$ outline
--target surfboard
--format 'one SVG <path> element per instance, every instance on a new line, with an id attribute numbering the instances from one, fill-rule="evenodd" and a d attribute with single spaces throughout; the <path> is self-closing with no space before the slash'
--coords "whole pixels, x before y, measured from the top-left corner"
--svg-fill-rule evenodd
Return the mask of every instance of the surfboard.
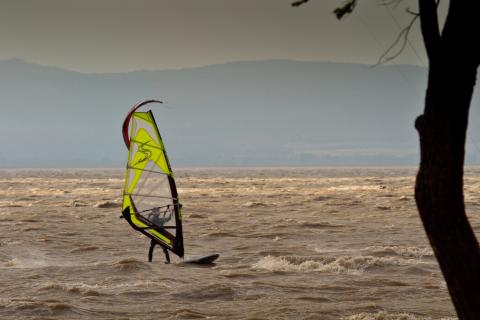
<path id="1" fill-rule="evenodd" d="M 194 264 L 198 264 L 205 265 L 212 264 L 219 258 L 219 254 L 212 254 L 204 256 L 191 258 L 184 260 L 183 263 Z"/>

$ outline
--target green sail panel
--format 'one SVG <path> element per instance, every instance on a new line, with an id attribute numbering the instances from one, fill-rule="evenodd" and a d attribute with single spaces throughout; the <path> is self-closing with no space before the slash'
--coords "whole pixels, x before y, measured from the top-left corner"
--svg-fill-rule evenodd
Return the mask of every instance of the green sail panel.
<path id="1" fill-rule="evenodd" d="M 184 253 L 183 244 L 181 208 L 175 183 L 174 176 L 169 163 L 165 148 L 154 118 L 152 112 L 134 112 L 131 117 L 130 132 L 130 144 L 123 195 L 123 215 L 134 229 L 139 231 L 181 257 Z"/>

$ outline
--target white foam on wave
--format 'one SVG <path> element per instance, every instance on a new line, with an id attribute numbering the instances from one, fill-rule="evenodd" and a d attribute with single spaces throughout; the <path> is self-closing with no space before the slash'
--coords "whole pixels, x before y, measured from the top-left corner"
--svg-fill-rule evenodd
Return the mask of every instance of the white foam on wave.
<path id="1" fill-rule="evenodd" d="M 325 190 L 332 191 L 377 191 L 384 188 L 381 188 L 381 186 L 373 185 L 340 185 L 342 186 L 337 186 L 329 187 Z"/>
<path id="2" fill-rule="evenodd" d="M 59 290 L 71 293 L 76 293 L 84 295 L 113 294 L 118 294 L 119 291 L 122 292 L 136 291 L 140 289 L 171 288 L 169 284 L 162 282 L 146 280 L 138 280 L 131 282 L 113 283 L 91 284 L 80 282 L 65 282 L 67 283 L 48 281 L 37 286 L 37 289 L 41 291 L 48 290 Z"/>
<path id="3" fill-rule="evenodd" d="M 340 318 L 343 320 L 457 320 L 457 318 L 453 317 L 432 318 L 413 314 L 409 313 L 390 313 L 385 311 L 381 311 L 376 313 L 364 313 L 356 314 L 349 316 Z"/>
<path id="4" fill-rule="evenodd" d="M 266 207 L 267 205 L 266 203 L 260 202 L 248 201 L 250 202 L 247 202 L 241 205 L 244 207 Z"/>
<path id="5" fill-rule="evenodd" d="M 8 258 L 5 262 L 0 265 L 0 268 L 31 269 L 43 268 L 50 267 L 73 267 L 79 265 L 69 259 L 63 257 L 57 256 L 51 256 L 46 253 L 42 251 L 31 249 L 24 249 L 23 251 L 6 254 Z"/>
<path id="6" fill-rule="evenodd" d="M 405 257 L 414 258 L 421 258 L 425 256 L 429 257 L 433 256 L 433 251 L 429 248 L 425 247 L 405 246 L 371 246 L 364 249 L 364 250 L 376 253 L 387 254 L 393 254 Z"/>
<path id="7" fill-rule="evenodd" d="M 4 263 L 4 267 L 8 268 L 27 269 L 32 269 L 50 267 L 71 267 L 76 265 L 67 261 L 63 261 L 53 260 L 49 258 L 35 257 L 15 257 Z"/>
<path id="8" fill-rule="evenodd" d="M 394 255 L 407 258 L 415 258 L 419 259 L 425 257 L 433 257 L 433 252 L 430 248 L 426 247 L 406 246 L 401 246 L 387 245 L 383 246 L 377 245 L 379 246 L 370 246 L 360 249 L 354 249 L 332 248 L 314 248 L 313 250 L 317 253 L 323 254 L 342 253 L 342 254 L 349 253 L 355 253 L 353 252 L 362 253 L 367 252 L 371 255 L 372 254 L 386 256 L 392 256 Z"/>
<path id="9" fill-rule="evenodd" d="M 67 207 L 83 207 L 87 206 L 87 204 L 80 200 L 74 199 L 69 201 L 64 205 Z"/>
<path id="10" fill-rule="evenodd" d="M 366 270 L 374 267 L 393 266 L 419 264 L 418 260 L 393 257 L 354 256 L 330 257 L 321 257 L 309 258 L 285 256 L 272 256 L 268 255 L 259 260 L 258 262 L 252 265 L 252 269 L 265 270 L 272 272 L 318 272 L 331 273 L 354 274 L 361 274 Z"/>
<path id="11" fill-rule="evenodd" d="M 0 240 L 0 247 L 3 246 L 12 246 L 17 245 L 22 243 L 21 241 L 13 240 Z"/>
<path id="12" fill-rule="evenodd" d="M 30 207 L 32 206 L 32 202 L 23 200 L 17 200 L 13 201 L 10 200 L 6 201 L 0 201 L 0 208 L 19 208 Z"/>

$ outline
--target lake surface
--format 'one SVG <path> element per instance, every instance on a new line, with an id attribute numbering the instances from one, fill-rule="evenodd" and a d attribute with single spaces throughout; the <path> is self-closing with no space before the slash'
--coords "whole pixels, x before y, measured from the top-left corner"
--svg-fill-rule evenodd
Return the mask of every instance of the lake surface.
<path id="1" fill-rule="evenodd" d="M 123 170 L 107 169 L 88 169 L 0 170 L 0 319 L 340 319 L 355 320 L 378 319 L 456 319 L 445 284 L 424 233 L 413 198 L 415 168 L 263 168 L 241 169 L 218 168 L 214 169 L 176 169 L 177 184 L 183 208 L 186 258 L 215 252 L 221 254 L 216 264 L 209 267 L 186 265 L 172 255 L 173 264 L 165 265 L 162 250 L 156 250 L 153 263 L 147 263 L 149 241 L 120 218 L 124 176 Z M 475 230 L 479 235 L 480 221 L 477 212 L 480 207 L 480 168 L 467 169 L 465 183 L 467 208 Z"/>

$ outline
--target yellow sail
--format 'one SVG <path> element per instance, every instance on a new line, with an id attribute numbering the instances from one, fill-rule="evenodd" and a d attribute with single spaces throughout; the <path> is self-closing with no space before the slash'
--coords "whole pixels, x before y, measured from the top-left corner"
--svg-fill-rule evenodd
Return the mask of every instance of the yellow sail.
<path id="1" fill-rule="evenodd" d="M 181 257 L 184 253 L 181 218 L 181 205 L 179 201 L 174 178 L 168 159 L 164 145 L 151 111 L 143 112 L 136 111 L 131 114 L 130 131 L 130 141 L 123 196 L 122 214 L 134 229 L 139 231 Z"/>

